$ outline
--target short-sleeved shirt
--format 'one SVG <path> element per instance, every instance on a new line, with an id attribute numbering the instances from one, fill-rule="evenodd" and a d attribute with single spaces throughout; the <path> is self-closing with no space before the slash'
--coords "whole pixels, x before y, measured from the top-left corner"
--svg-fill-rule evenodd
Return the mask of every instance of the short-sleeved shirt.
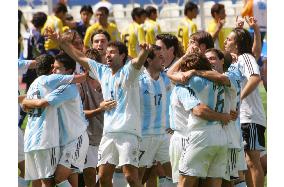
<path id="1" fill-rule="evenodd" d="M 258 87 L 250 93 L 247 97 L 242 100 L 240 110 L 240 119 L 241 123 L 255 123 L 263 126 L 266 127 L 266 122 L 264 110 Z M 251 75 L 260 75 L 260 72 L 259 67 L 255 59 L 251 54 L 246 53 L 244 54 L 239 56 L 238 58 L 238 62 L 239 66 L 242 76 L 242 80 L 241 89 L 243 89 L 246 85 Z"/>
<path id="2" fill-rule="evenodd" d="M 184 17 L 180 23 L 179 23 L 177 32 L 177 36 L 179 40 L 182 44 L 184 48 L 184 50 L 186 50 L 188 46 L 190 35 L 196 32 L 197 32 L 197 26 L 193 21 L 186 17 Z"/>
<path id="3" fill-rule="evenodd" d="M 99 81 L 101 85 L 104 100 L 108 100 L 112 99 L 116 101 L 117 105 L 113 110 L 105 111 L 104 116 L 104 128 L 103 133 L 121 132 L 133 134 L 137 136 L 141 136 L 140 112 L 139 83 L 139 76 L 142 71 L 135 69 L 131 62 L 128 62 L 113 75 L 111 69 L 106 65 L 98 63 L 95 61 L 90 59 L 88 62 L 91 71 Z"/>
<path id="4" fill-rule="evenodd" d="M 47 149 L 53 147 L 59 146 L 59 125 L 58 121 L 57 108 L 51 105 L 44 108 L 33 109 L 28 115 L 28 120 L 27 125 L 25 130 L 24 143 L 24 152 L 28 152 L 34 150 Z M 45 97 L 49 93 L 58 87 L 58 86 L 71 83 L 75 75 L 65 75 L 53 74 L 51 75 L 43 75 L 37 78 L 31 85 L 27 93 L 27 99 L 41 99 Z"/>
<path id="5" fill-rule="evenodd" d="M 76 30 L 81 37 L 83 41 L 84 38 L 88 27 L 81 21 L 77 22 L 76 23 Z"/>
<path id="6" fill-rule="evenodd" d="M 155 44 L 156 38 L 157 35 L 161 33 L 161 29 L 159 24 L 155 21 L 150 19 L 147 19 L 144 24 L 144 29 L 146 34 L 145 35 L 145 39 L 146 43 L 151 44 Z"/>
<path id="7" fill-rule="evenodd" d="M 140 104 L 141 102 L 140 109 L 141 114 L 142 132 L 142 136 L 148 135 L 161 134 L 165 134 L 166 132 L 165 130 L 170 127 L 168 114 L 169 115 L 170 96 L 171 90 L 171 83 L 165 72 L 161 72 L 159 76 L 158 80 L 154 80 L 150 75 L 146 69 L 145 69 L 142 75 L 141 74 L 139 79 L 140 97 Z"/>

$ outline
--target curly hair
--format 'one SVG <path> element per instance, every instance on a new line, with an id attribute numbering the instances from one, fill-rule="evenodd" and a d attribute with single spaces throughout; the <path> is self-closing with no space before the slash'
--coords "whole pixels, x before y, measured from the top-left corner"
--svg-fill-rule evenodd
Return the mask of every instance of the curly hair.
<path id="1" fill-rule="evenodd" d="M 212 70 L 210 62 L 208 60 L 205 55 L 198 53 L 192 53 L 188 56 L 187 60 L 181 62 L 180 67 L 181 71 L 183 72 L 194 69 L 197 70 Z"/>
<path id="2" fill-rule="evenodd" d="M 38 76 L 44 75 L 48 75 L 50 74 L 52 70 L 52 66 L 55 60 L 53 56 L 48 54 L 44 54 L 39 56 L 34 60 L 37 62 L 36 68 L 36 72 Z"/>

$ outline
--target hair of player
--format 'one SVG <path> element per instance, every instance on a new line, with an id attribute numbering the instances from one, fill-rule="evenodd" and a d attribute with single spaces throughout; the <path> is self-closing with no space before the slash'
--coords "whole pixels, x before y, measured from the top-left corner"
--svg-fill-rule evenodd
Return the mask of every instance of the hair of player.
<path id="1" fill-rule="evenodd" d="M 53 8 L 53 12 L 56 14 L 61 13 L 59 12 L 67 13 L 68 10 L 67 9 L 66 5 L 62 3 L 57 3 Z"/>
<path id="2" fill-rule="evenodd" d="M 85 11 L 86 12 L 87 12 L 93 15 L 93 10 L 91 6 L 92 5 L 83 5 L 80 10 L 80 14 Z"/>
<path id="3" fill-rule="evenodd" d="M 123 60 L 123 64 L 125 64 L 127 60 L 128 56 L 128 50 L 127 46 L 123 43 L 118 41 L 112 41 L 108 43 L 108 47 L 114 47 L 118 49 L 120 55 L 123 54 L 125 54 L 125 56 Z"/>
<path id="4" fill-rule="evenodd" d="M 98 11 L 106 13 L 104 14 L 108 16 L 109 14 L 109 9 L 107 7 L 101 6 L 103 7 L 100 7 L 96 10 Z"/>
<path id="5" fill-rule="evenodd" d="M 48 54 L 43 54 L 35 58 L 36 63 L 37 61 L 36 68 L 36 72 L 38 76 L 44 75 L 48 75 L 50 74 L 52 69 L 52 65 L 53 65 L 55 60 L 53 56 Z"/>
<path id="6" fill-rule="evenodd" d="M 151 6 L 147 6 L 145 9 L 146 13 L 146 15 L 148 18 L 152 15 L 150 14 L 156 14 L 157 13 L 157 9 L 155 7 Z"/>
<path id="7" fill-rule="evenodd" d="M 236 28 L 231 31 L 235 33 L 235 41 L 237 46 L 238 54 L 239 55 L 243 55 L 241 54 L 247 53 L 252 54 L 252 49 L 253 43 L 252 38 L 250 34 L 246 29 Z"/>
<path id="8" fill-rule="evenodd" d="M 225 9 L 225 6 L 223 4 L 215 3 L 211 8 L 211 14 L 214 19 L 214 13 L 215 13 L 219 14 L 221 10 Z"/>
<path id="9" fill-rule="evenodd" d="M 47 19 L 47 15 L 43 12 L 37 12 L 34 14 L 33 15 L 31 22 L 34 26 L 35 28 L 39 28 L 43 27 Z"/>
<path id="10" fill-rule="evenodd" d="M 191 34 L 190 39 L 196 41 L 199 45 L 204 44 L 206 45 L 206 49 L 214 48 L 214 41 L 210 33 L 209 33 L 205 31 L 198 31 L 198 32 Z"/>
<path id="11" fill-rule="evenodd" d="M 70 70 L 70 69 L 72 70 L 71 74 L 75 71 L 76 67 L 76 61 L 72 59 L 69 55 L 62 51 L 57 55 L 55 56 L 55 60 L 58 62 L 62 63 L 66 70 Z"/>
<path id="12" fill-rule="evenodd" d="M 187 15 L 188 10 L 189 11 L 194 11 L 192 10 L 196 9 L 198 10 L 198 6 L 194 3 L 190 1 L 189 1 L 185 4 L 184 11 L 184 15 Z"/>
<path id="13" fill-rule="evenodd" d="M 100 54 L 99 51 L 93 48 L 89 49 L 88 48 L 86 52 L 85 53 L 86 57 L 87 57 L 94 60 L 98 62 L 102 62 L 102 59 Z"/>
<path id="14" fill-rule="evenodd" d="M 107 31 L 100 29 L 96 31 L 92 34 L 91 39 L 91 43 L 93 43 L 93 39 L 95 35 L 99 34 L 103 34 L 106 38 L 108 42 L 111 40 L 111 37 Z"/>
<path id="15" fill-rule="evenodd" d="M 174 47 L 174 54 L 176 57 L 180 57 L 183 56 L 184 53 L 183 48 L 179 41 L 178 42 L 178 38 L 174 35 L 167 33 L 162 33 L 164 34 L 159 34 L 156 36 L 156 40 L 161 40 L 165 45 L 168 50 L 170 47 Z"/>
<path id="16" fill-rule="evenodd" d="M 183 72 L 194 69 L 197 70 L 212 70 L 211 65 L 209 61 L 204 54 L 203 54 L 196 52 L 197 53 L 192 53 L 188 56 L 187 60 L 181 62 L 180 67 L 181 71 Z"/>
<path id="17" fill-rule="evenodd" d="M 230 53 L 228 52 L 224 52 L 223 55 L 224 55 L 224 59 L 223 70 L 224 72 L 228 71 L 228 69 L 231 65 L 233 61 L 233 59 Z"/>
<path id="18" fill-rule="evenodd" d="M 140 7 L 137 7 L 133 9 L 131 13 L 131 16 L 134 21 L 136 21 L 136 17 L 142 17 L 140 16 L 146 15 L 146 13 L 145 9 L 144 9 Z"/>

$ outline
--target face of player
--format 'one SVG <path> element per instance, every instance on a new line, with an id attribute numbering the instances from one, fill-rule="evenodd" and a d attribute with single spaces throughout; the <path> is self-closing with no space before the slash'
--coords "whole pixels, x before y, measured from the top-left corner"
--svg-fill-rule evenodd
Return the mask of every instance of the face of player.
<path id="1" fill-rule="evenodd" d="M 116 71 L 118 69 L 123 65 L 123 62 L 124 54 L 119 54 L 119 50 L 115 47 L 113 46 L 109 46 L 108 48 L 107 46 L 106 55 L 106 65 L 108 65 L 111 69 Z"/>
<path id="2" fill-rule="evenodd" d="M 93 37 L 93 41 L 92 46 L 93 48 L 98 50 L 102 57 L 104 57 L 105 56 L 108 43 L 108 41 L 105 35 L 103 34 L 97 34 Z"/>
<path id="3" fill-rule="evenodd" d="M 70 72 L 71 71 L 67 71 L 64 66 L 63 63 L 56 61 L 55 61 L 53 65 L 53 68 L 52 73 L 57 74 L 69 74 Z"/>
<path id="4" fill-rule="evenodd" d="M 171 48 L 167 49 L 166 45 L 161 41 L 163 40 L 157 40 L 155 44 L 161 48 L 161 50 L 160 51 L 163 58 L 165 60 L 169 59 L 168 56 L 169 58 L 169 53 L 173 53 L 171 52 Z"/>
<path id="5" fill-rule="evenodd" d="M 149 67 L 157 72 L 160 72 L 164 70 L 164 64 L 163 64 L 164 62 L 163 57 L 161 51 L 162 50 L 155 50 L 154 52 L 155 56 L 152 60 L 151 58 L 149 62 Z"/>
<path id="6" fill-rule="evenodd" d="M 210 52 L 205 53 L 206 58 L 208 59 L 212 67 L 212 69 L 213 69 L 218 72 L 221 73 L 223 73 L 223 61 L 219 59 L 216 53 L 212 51 L 208 51 Z"/>
<path id="7" fill-rule="evenodd" d="M 92 14 L 87 11 L 85 11 L 81 12 L 80 16 L 81 14 L 81 19 L 84 24 L 89 24 L 90 20 L 92 16 Z"/>
<path id="8" fill-rule="evenodd" d="M 104 13 L 106 12 L 101 11 L 97 11 L 95 15 L 97 20 L 100 24 L 102 23 L 106 23 L 107 21 L 108 16 Z"/>
<path id="9" fill-rule="evenodd" d="M 239 54 L 236 52 L 238 52 L 236 43 L 235 38 L 236 38 L 236 34 L 233 32 L 231 32 L 227 37 L 225 41 L 224 42 L 224 47 L 225 51 L 230 53 Z"/>

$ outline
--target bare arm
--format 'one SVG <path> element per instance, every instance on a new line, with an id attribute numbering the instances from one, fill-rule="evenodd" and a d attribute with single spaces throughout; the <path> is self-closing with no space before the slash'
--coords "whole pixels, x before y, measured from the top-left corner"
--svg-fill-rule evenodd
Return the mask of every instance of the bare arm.
<path id="1" fill-rule="evenodd" d="M 203 77 L 217 83 L 222 84 L 228 86 L 232 85 L 231 84 L 229 78 L 227 76 L 216 71 L 206 71 L 196 70 L 195 73 L 195 75 Z"/>
<path id="2" fill-rule="evenodd" d="M 105 111 L 110 110 L 116 107 L 117 103 L 115 100 L 105 100 L 107 101 L 103 101 L 99 104 L 101 105 L 96 109 L 90 110 L 84 110 L 84 111 L 86 118 L 90 118 L 93 117 L 98 114 Z"/>
<path id="3" fill-rule="evenodd" d="M 20 103 L 21 104 L 26 97 L 26 95 L 19 95 L 18 98 L 18 103 Z"/>
<path id="4" fill-rule="evenodd" d="M 254 75 L 251 75 L 247 82 L 247 83 L 243 89 L 242 88 L 241 95 L 241 100 L 242 100 L 248 96 L 249 94 L 256 89 L 258 85 L 261 80 L 260 76 L 256 74 L 252 74 Z"/>
<path id="5" fill-rule="evenodd" d="M 88 73 L 84 73 L 82 74 L 78 74 L 74 75 L 74 77 L 71 83 L 81 83 L 85 82 L 88 75 Z"/>
<path id="6" fill-rule="evenodd" d="M 141 49 L 139 53 L 137 58 L 136 58 L 131 61 L 133 66 L 134 66 L 134 68 L 139 70 L 142 67 L 146 60 L 150 51 L 150 45 L 144 44 L 140 44 Z"/>
<path id="7" fill-rule="evenodd" d="M 216 28 L 215 32 L 212 33 L 212 37 L 214 41 L 218 38 L 218 35 L 221 30 L 222 29 L 224 24 L 225 24 L 225 19 L 220 20 L 222 19 L 218 20 L 217 24 L 217 28 Z"/>
<path id="8" fill-rule="evenodd" d="M 22 103 L 24 108 L 30 108 L 28 109 L 39 108 L 43 108 L 47 106 L 49 106 L 49 104 L 47 100 L 43 99 L 24 99 Z"/>

